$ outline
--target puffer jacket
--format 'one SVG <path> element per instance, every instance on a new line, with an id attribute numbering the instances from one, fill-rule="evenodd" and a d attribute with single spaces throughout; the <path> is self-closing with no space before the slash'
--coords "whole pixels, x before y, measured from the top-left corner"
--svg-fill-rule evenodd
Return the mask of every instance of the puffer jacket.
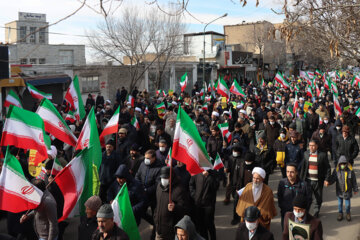
<path id="1" fill-rule="evenodd" d="M 334 169 L 332 174 L 329 178 L 328 180 L 329 184 L 334 184 L 332 183 L 336 182 L 336 195 L 339 197 L 346 199 L 350 199 L 352 196 L 352 192 L 358 192 L 358 187 L 356 179 L 355 173 L 351 164 L 347 162 L 345 157 L 341 156 L 337 165 L 336 169 Z M 346 166 L 344 170 L 341 170 L 339 165 L 342 163 L 346 163 Z"/>
<path id="2" fill-rule="evenodd" d="M 282 139 L 279 135 L 278 139 L 275 140 L 273 147 L 276 157 L 276 161 L 279 166 L 283 168 L 284 166 L 285 168 L 285 151 L 286 145 L 288 141 L 288 136 L 286 135 L 285 139 Z"/>

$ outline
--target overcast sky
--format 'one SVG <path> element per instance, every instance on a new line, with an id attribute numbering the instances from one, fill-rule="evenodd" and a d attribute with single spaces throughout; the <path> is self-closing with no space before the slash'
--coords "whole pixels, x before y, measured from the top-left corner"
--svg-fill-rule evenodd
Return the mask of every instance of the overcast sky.
<path id="1" fill-rule="evenodd" d="M 212 31 L 223 32 L 223 25 L 229 25 L 242 23 L 244 21 L 249 22 L 253 22 L 265 20 L 275 23 L 282 22 L 284 16 L 277 15 L 271 11 L 271 8 L 277 10 L 281 9 L 281 0 L 260 0 L 260 4 L 256 9 L 255 4 L 256 0 L 248 0 L 247 7 L 242 7 L 237 0 L 189 0 L 188 9 L 193 17 L 186 13 L 184 20 L 188 24 L 187 28 L 189 32 L 202 32 L 204 27 L 204 23 L 209 22 L 225 13 L 229 13 L 227 17 L 219 20 L 207 27 L 207 31 Z M 53 23 L 75 11 L 81 4 L 81 0 L 12 0 L 10 1 L 2 1 L 1 5 L 2 11 L 0 18 L 0 42 L 6 42 L 4 25 L 7 23 L 18 19 L 18 12 L 45 13 L 49 24 Z M 49 35 L 51 44 L 83 44 L 88 46 L 87 38 L 80 35 L 85 35 L 86 31 L 94 29 L 99 22 L 103 21 L 103 17 L 98 13 L 99 9 L 98 0 L 87 0 L 88 6 L 83 7 L 79 12 L 54 26 L 50 27 L 49 33 L 61 33 L 65 35 L 53 34 Z M 151 0 L 114 0 L 111 7 L 113 16 L 119 16 L 122 8 L 128 5 L 139 5 L 143 9 L 148 7 L 147 2 L 151 2 Z M 91 57 L 87 50 L 87 60 L 91 60 Z M 159 0 L 160 4 L 169 1 L 165 0 Z M 103 2 L 110 2 L 110 0 L 106 1 Z M 104 6 L 109 8 L 109 5 Z"/>

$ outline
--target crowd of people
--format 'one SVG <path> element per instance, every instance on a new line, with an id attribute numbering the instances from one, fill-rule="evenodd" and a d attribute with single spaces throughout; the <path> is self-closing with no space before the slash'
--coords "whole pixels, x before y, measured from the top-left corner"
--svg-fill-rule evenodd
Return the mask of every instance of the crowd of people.
<path id="1" fill-rule="evenodd" d="M 360 148 L 355 138 L 358 127 L 358 117 L 355 113 L 360 105 L 360 96 L 357 87 L 350 84 L 353 75 L 349 74 L 333 81 L 339 91 L 336 100 L 340 103 L 342 113 L 338 115 L 334 108 L 334 100 L 331 88 L 327 88 L 323 80 L 315 75 L 315 83 L 322 91 L 320 96 L 307 96 L 306 91 L 309 85 L 306 80 L 289 79 L 291 87 L 276 86 L 273 82 L 266 82 L 262 85 L 244 80 L 239 83 L 247 96 L 233 94 L 226 100 L 211 86 L 209 91 L 196 84 L 190 94 L 186 92 L 165 94 L 161 90 L 156 94 L 149 94 L 146 90 L 140 91 L 136 88 L 130 93 L 123 87 L 118 90 L 113 103 L 99 94 L 95 100 L 90 93 L 84 106 L 87 112 L 94 106 L 99 134 L 120 105 L 119 132 L 107 138 L 99 171 L 100 190 L 98 196 L 93 196 L 85 202 L 86 216 L 82 216 L 77 239 L 128 239 L 126 233 L 113 222 L 114 214 L 110 205 L 123 185 L 127 184 L 131 205 L 137 225 L 145 221 L 153 226 L 151 239 L 216 239 L 215 208 L 218 188 L 225 187 L 224 205 L 228 205 L 233 198 L 232 215 L 229 224 L 238 226 L 235 239 L 274 239 L 271 229 L 271 220 L 278 214 L 275 206 L 276 198 L 280 211 L 283 240 L 291 238 L 288 234 L 314 240 L 323 239 L 323 229 L 319 217 L 323 199 L 323 188 L 336 182 L 336 196 L 338 200 L 338 221 L 351 221 L 351 197 L 359 192 L 353 167 Z M 31 239 L 61 239 L 68 223 L 64 221 L 58 224 L 56 214 L 63 210 L 56 187 L 45 187 L 51 179 L 51 170 L 55 156 L 64 166 L 71 160 L 74 149 L 55 138 L 52 142 L 53 147 L 45 164 L 46 180 L 32 179 L 33 184 L 46 193 L 44 202 L 30 214 L 6 213 L 9 236 Z M 224 165 L 220 170 L 205 170 L 199 174 L 191 176 L 183 162 L 169 157 L 169 151 L 172 146 L 179 106 L 188 114 L 196 126 L 211 159 L 219 155 Z M 34 178 L 28 173 L 27 155 L 13 147 L 10 151 L 18 158 L 28 179 Z M 268 186 L 269 178 L 279 168 L 282 178 L 278 184 L 277 193 Z M 84 120 L 72 122 L 67 122 L 76 136 L 80 134 Z M 232 139 L 225 138 L 218 126 L 226 122 Z M 156 106 L 163 102 L 167 111 L 160 114 Z M 67 108 L 65 104 L 58 109 L 65 119 Z M 130 124 L 134 115 L 140 127 Z M 135 103 L 128 102 L 127 97 L 131 93 Z M 234 79 L 224 78 L 229 87 Z M 309 231 L 297 226 L 302 224 L 309 226 Z M 292 90 L 296 86 L 298 91 Z"/>

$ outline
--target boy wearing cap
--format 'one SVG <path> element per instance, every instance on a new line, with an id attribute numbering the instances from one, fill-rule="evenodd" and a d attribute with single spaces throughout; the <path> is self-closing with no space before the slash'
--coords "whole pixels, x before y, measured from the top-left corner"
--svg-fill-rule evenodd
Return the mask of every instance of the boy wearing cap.
<path id="1" fill-rule="evenodd" d="M 310 225 L 310 236 L 306 239 L 317 240 L 322 240 L 323 238 L 323 230 L 321 221 L 317 218 L 316 218 L 309 214 L 307 210 L 306 211 L 307 205 L 307 199 L 303 194 L 299 194 L 294 198 L 293 203 L 293 212 L 288 212 L 285 214 L 284 223 L 284 228 L 283 232 L 282 237 L 283 240 L 289 240 L 289 219 L 297 223 L 308 224 Z"/>
<path id="2" fill-rule="evenodd" d="M 273 234 L 259 223 L 259 219 L 261 216 L 260 212 L 258 208 L 254 206 L 251 206 L 245 209 L 245 211 L 244 218 L 245 222 L 241 223 L 238 228 L 236 234 L 236 240 L 243 240 L 247 239 L 256 240 L 273 240 L 274 238 Z"/>
<path id="3" fill-rule="evenodd" d="M 101 206 L 96 215 L 97 218 L 98 228 L 93 234 L 91 239 L 94 240 L 112 239 L 121 240 L 129 240 L 129 238 L 125 231 L 124 231 L 117 226 L 113 220 L 114 214 L 112 208 L 110 204 L 105 204 Z"/>

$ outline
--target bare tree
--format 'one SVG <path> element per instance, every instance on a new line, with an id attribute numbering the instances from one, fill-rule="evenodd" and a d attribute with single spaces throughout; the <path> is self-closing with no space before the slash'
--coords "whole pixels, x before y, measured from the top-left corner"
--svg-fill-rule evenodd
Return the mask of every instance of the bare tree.
<path id="1" fill-rule="evenodd" d="M 98 25 L 96 30 L 90 31 L 88 39 L 91 46 L 100 56 L 106 59 L 115 61 L 121 65 L 128 65 L 130 80 L 130 91 L 136 86 L 143 77 L 144 73 L 155 63 L 160 62 L 164 62 L 160 69 L 164 69 L 168 61 L 177 51 L 179 36 L 183 35 L 179 17 L 166 16 L 155 8 L 151 10 L 147 11 L 134 7 L 122 8 L 122 13 L 120 18 L 106 17 L 104 21 Z M 162 79 L 160 74 L 159 83 Z M 160 61 L 164 59 L 167 61 Z"/>

